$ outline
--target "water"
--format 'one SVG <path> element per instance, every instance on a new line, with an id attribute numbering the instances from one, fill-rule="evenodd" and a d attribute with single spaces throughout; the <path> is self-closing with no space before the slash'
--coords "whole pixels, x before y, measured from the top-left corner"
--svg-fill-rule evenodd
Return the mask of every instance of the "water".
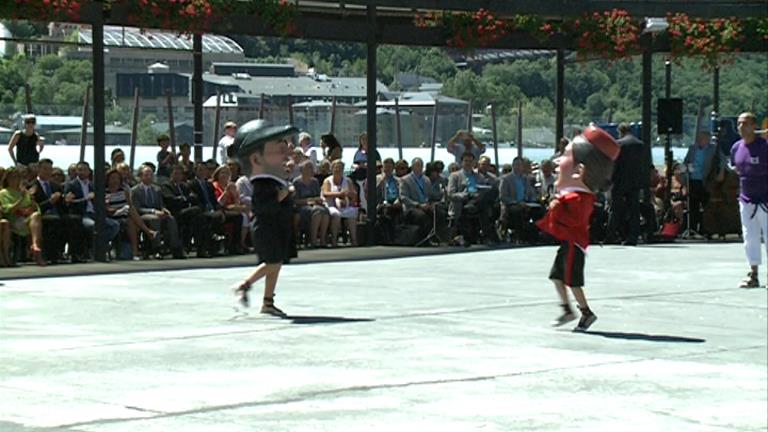
<path id="1" fill-rule="evenodd" d="M 69 164 L 76 163 L 79 158 L 79 146 L 65 146 L 47 145 L 40 156 L 54 161 L 55 166 L 66 168 Z M 137 166 L 146 161 L 156 162 L 156 156 L 159 148 L 154 146 L 140 146 L 136 147 L 135 165 Z M 523 155 L 534 161 L 539 161 L 552 157 L 553 149 L 535 148 L 524 148 Z M 403 158 L 409 161 L 416 157 L 420 157 L 426 161 L 430 159 L 431 150 L 422 148 L 403 148 Z M 499 158 L 501 164 L 510 163 L 517 155 L 517 148 L 499 148 Z M 652 152 L 654 166 L 660 166 L 664 165 L 664 149 L 660 147 L 653 147 Z M 435 150 L 435 159 L 442 160 L 447 165 L 456 158 L 441 147 Z M 394 148 L 382 148 L 378 150 L 384 159 L 389 158 L 398 159 L 398 150 Z M 348 168 L 352 164 L 355 148 L 345 148 L 343 155 L 343 160 Z M 7 151 L 0 151 L 0 166 L 9 167 L 12 163 Z M 687 148 L 672 148 L 675 160 L 681 160 L 687 152 Z M 85 159 L 93 165 L 93 147 L 87 147 L 85 153 Z M 105 156 L 108 161 L 111 152 L 116 146 L 106 146 Z M 210 158 L 212 151 L 208 146 L 203 152 L 205 160 Z M 485 154 L 494 159 L 494 153 L 492 149 L 488 149 Z M 129 148 L 122 147 L 128 160 L 129 156 Z"/>

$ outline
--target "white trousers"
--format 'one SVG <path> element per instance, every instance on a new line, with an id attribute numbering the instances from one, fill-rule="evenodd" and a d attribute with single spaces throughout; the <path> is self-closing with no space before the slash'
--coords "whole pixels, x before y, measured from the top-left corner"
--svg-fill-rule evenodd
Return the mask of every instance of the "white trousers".
<path id="1" fill-rule="evenodd" d="M 758 205 L 739 202 L 742 230 L 742 234 L 744 241 L 744 245 L 748 261 L 750 266 L 759 266 L 761 263 L 761 236 L 766 246 L 766 254 L 768 260 L 768 213 L 766 204 Z"/>

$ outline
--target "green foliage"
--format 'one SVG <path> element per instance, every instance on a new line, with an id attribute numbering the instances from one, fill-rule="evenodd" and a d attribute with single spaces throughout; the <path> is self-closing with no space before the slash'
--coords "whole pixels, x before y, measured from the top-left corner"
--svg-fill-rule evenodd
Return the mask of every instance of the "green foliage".
<path id="1" fill-rule="evenodd" d="M 137 145 L 155 145 L 157 136 L 158 135 L 152 127 L 153 124 L 157 122 L 157 117 L 153 114 L 148 114 L 138 123 Z"/>
<path id="2" fill-rule="evenodd" d="M 0 107 L 0 113 L 7 121 L 15 112 L 26 112 L 26 99 L 23 84 L 29 84 L 33 108 L 37 114 L 72 115 L 81 115 L 83 100 L 86 88 L 90 84 L 92 75 L 91 65 L 89 61 L 67 60 L 55 55 L 48 55 L 33 59 L 19 55 L 8 59 L 0 59 L 0 85 L 4 90 Z"/>

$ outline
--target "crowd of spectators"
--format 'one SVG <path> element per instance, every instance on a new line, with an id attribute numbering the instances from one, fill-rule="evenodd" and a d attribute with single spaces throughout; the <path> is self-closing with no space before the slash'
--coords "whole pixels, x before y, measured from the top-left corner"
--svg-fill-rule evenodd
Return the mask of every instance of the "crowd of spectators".
<path id="1" fill-rule="evenodd" d="M 520 156 L 498 168 L 485 153 L 485 146 L 466 131 L 459 130 L 446 146 L 456 159 L 446 168 L 441 161 L 383 159 L 376 153 L 377 212 L 376 243 L 403 245 L 457 245 L 509 243 L 532 244 L 550 241 L 535 226 L 535 221 L 543 216 L 555 192 L 557 155 L 536 163 Z M 192 254 L 203 258 L 250 251 L 251 183 L 234 160 L 194 162 L 190 158 L 190 146 L 183 143 L 175 153 L 166 134 L 159 136 L 157 160 L 144 162 L 134 171 L 126 162 L 123 150 L 113 150 L 106 175 L 106 217 L 104 238 L 112 258 L 133 260 L 170 258 L 183 259 Z M 34 132 L 34 117 L 29 118 L 26 130 L 17 132 L 8 147 L 17 165 L 0 170 L 0 267 L 28 261 L 42 265 L 61 262 L 80 262 L 92 259 L 95 222 L 95 191 L 90 164 L 83 161 L 61 169 L 51 160 L 39 157 L 45 141 Z M 285 179 L 293 184 L 294 232 L 297 248 L 329 248 L 358 245 L 365 232 L 367 201 L 368 139 L 361 133 L 352 166 L 347 168 L 341 159 L 344 148 L 332 134 L 321 135 L 319 148 L 308 133 L 301 133 L 291 150 Z M 592 224 L 595 241 L 636 241 L 639 234 L 657 232 L 666 218 L 684 219 L 689 191 L 678 163 L 670 184 L 652 167 L 649 190 L 637 197 L 635 183 L 621 177 L 623 168 L 618 164 L 613 197 L 600 195 Z M 636 210 L 619 201 L 625 197 L 637 203 L 641 217 L 637 227 L 610 215 L 611 209 L 621 217 Z M 227 122 L 218 153 L 224 157 L 238 126 Z M 701 170 L 711 167 L 710 154 L 704 151 L 704 157 L 690 156 Z M 668 188 L 673 202 L 667 212 L 660 200 Z M 561 151 L 568 142 L 565 138 L 557 150 Z"/>

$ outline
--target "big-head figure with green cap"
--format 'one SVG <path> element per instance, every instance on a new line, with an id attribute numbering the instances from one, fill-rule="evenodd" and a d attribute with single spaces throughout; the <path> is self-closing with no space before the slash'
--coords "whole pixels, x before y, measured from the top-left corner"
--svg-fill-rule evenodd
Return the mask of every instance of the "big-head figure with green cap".
<path id="1" fill-rule="evenodd" d="M 240 127 L 235 138 L 233 145 L 228 148 L 228 156 L 238 158 L 243 169 L 243 174 L 251 176 L 258 175 L 273 176 L 284 180 L 286 164 L 289 159 L 288 147 L 286 139 L 298 132 L 296 128 L 290 125 L 271 125 L 263 120 L 251 120 Z"/>

